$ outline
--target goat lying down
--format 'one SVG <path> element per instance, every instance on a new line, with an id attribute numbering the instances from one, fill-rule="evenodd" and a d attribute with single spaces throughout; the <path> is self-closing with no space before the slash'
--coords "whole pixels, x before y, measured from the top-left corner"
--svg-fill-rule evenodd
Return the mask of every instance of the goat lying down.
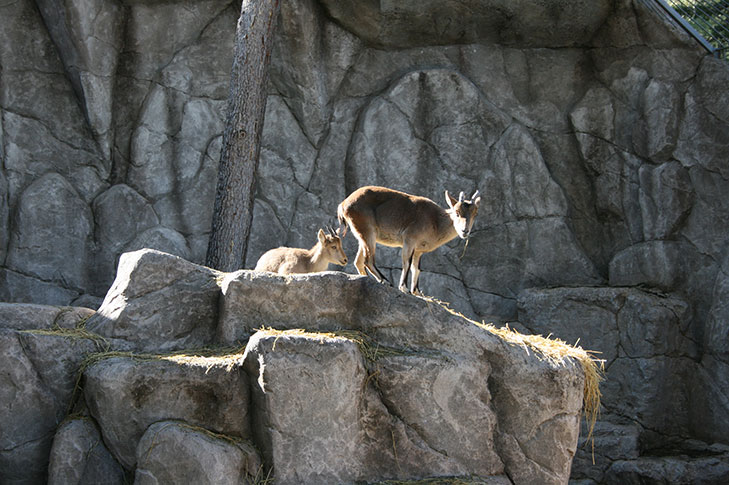
<path id="1" fill-rule="evenodd" d="M 387 281 L 375 265 L 376 242 L 391 247 L 402 247 L 402 270 L 399 287 L 403 291 L 407 291 L 406 283 L 408 273 L 412 267 L 410 291 L 414 294 L 419 293 L 418 284 L 420 258 L 423 254 L 434 250 L 458 236 L 463 239 L 468 239 L 481 201 L 477 190 L 468 201 L 462 191 L 457 201 L 445 191 L 445 198 L 449 208 L 445 210 L 428 198 L 416 196 L 388 188 L 375 186 L 365 186 L 356 190 L 340 203 L 337 210 L 340 225 L 345 225 L 340 234 L 344 237 L 348 226 L 360 244 L 354 264 L 360 275 L 365 275 L 367 270 L 380 282 Z"/>
<path id="2" fill-rule="evenodd" d="M 326 271 L 330 262 L 344 267 L 348 261 L 347 257 L 343 250 L 339 234 L 328 227 L 328 235 L 320 228 L 317 234 L 318 241 L 315 246 L 308 250 L 299 248 L 281 247 L 269 250 L 260 257 L 254 271 L 264 271 L 276 273 L 281 275 L 297 273 L 308 273 Z"/>

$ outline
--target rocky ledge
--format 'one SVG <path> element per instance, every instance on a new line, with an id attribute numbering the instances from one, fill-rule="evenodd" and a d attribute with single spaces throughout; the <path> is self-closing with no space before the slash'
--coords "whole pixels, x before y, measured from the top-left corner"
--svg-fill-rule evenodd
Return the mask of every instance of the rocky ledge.
<path id="1" fill-rule="evenodd" d="M 114 284 L 98 312 L 18 304 L 0 304 L 1 369 L 0 406 L 0 482 L 5 483 L 164 483 L 246 483 L 272 474 L 275 483 L 373 483 L 385 480 L 416 480 L 434 477 L 459 477 L 470 483 L 567 483 L 578 442 L 583 401 L 589 359 L 581 360 L 579 350 L 556 341 L 524 338 L 518 346 L 510 333 L 468 320 L 436 302 L 405 294 L 367 278 L 334 272 L 284 277 L 246 271 L 220 273 L 162 252 L 143 250 L 123 255 Z"/>

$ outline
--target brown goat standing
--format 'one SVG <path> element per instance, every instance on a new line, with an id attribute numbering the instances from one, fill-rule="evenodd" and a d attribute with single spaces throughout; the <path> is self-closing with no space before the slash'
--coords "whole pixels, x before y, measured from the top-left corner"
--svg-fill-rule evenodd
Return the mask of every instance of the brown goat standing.
<path id="1" fill-rule="evenodd" d="M 328 235 L 320 228 L 317 235 L 318 240 L 315 246 L 308 250 L 299 248 L 281 247 L 269 250 L 260 257 L 254 271 L 265 271 L 279 274 L 306 273 L 325 271 L 330 262 L 343 266 L 347 264 L 348 260 L 342 248 L 341 240 L 337 232 L 330 229 Z"/>
<path id="2" fill-rule="evenodd" d="M 407 291 L 406 283 L 408 271 L 413 268 L 410 290 L 413 294 L 419 293 L 418 287 L 419 265 L 422 254 L 432 251 L 458 236 L 466 240 L 471 231 L 480 202 L 479 191 L 475 192 L 470 200 L 465 200 L 463 191 L 457 201 L 445 191 L 445 197 L 450 209 L 444 209 L 428 198 L 416 196 L 384 187 L 366 186 L 356 190 L 339 204 L 337 211 L 340 224 L 346 224 L 341 236 L 346 235 L 346 226 L 350 228 L 360 244 L 354 265 L 363 276 L 368 271 L 380 282 L 387 281 L 375 265 L 376 242 L 391 247 L 402 247 L 402 270 L 399 287 L 403 291 Z"/>

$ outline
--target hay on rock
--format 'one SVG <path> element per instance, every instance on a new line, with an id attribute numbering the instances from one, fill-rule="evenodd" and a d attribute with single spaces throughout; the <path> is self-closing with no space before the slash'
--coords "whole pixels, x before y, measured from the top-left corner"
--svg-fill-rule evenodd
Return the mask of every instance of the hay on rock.
<path id="1" fill-rule="evenodd" d="M 437 304 L 451 313 L 460 317 L 499 337 L 507 343 L 522 347 L 527 353 L 533 352 L 537 358 L 544 359 L 554 365 L 565 365 L 569 359 L 576 361 L 581 365 L 585 378 L 583 400 L 583 410 L 589 431 L 586 440 L 591 441 L 599 410 L 601 399 L 600 383 L 604 378 L 604 359 L 599 359 L 594 356 L 599 352 L 585 350 L 576 344 L 572 345 L 551 336 L 531 335 L 523 334 L 511 328 L 507 325 L 501 328 L 482 322 L 477 322 L 450 308 L 448 303 L 431 297 L 420 297 L 428 302 Z"/>

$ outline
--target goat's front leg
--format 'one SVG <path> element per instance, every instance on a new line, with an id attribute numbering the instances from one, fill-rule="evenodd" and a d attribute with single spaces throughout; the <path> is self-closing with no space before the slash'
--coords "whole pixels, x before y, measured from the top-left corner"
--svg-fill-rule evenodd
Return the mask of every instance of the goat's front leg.
<path id="1" fill-rule="evenodd" d="M 405 243 L 402 248 L 401 256 L 402 262 L 402 271 L 399 284 L 399 289 L 404 292 L 407 292 L 407 276 L 411 267 L 414 251 L 412 247 L 407 243 Z"/>
<path id="2" fill-rule="evenodd" d="M 418 287 L 418 282 L 420 271 L 420 260 L 423 253 L 418 252 L 414 252 L 412 259 L 412 270 L 411 285 L 410 290 L 413 295 L 422 295 Z"/>

